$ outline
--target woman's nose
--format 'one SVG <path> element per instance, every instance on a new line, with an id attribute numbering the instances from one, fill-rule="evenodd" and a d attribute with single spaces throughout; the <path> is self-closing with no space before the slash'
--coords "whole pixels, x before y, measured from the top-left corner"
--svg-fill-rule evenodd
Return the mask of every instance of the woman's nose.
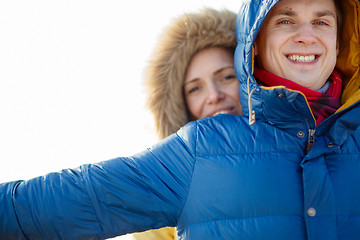
<path id="1" fill-rule="evenodd" d="M 303 44 L 312 44 L 316 42 L 316 38 L 313 27 L 312 26 L 310 23 L 304 23 L 299 26 L 293 38 L 293 39 L 296 43 Z"/>
<path id="2" fill-rule="evenodd" d="M 210 86 L 208 89 L 208 96 L 207 100 L 208 104 L 212 104 L 217 103 L 222 100 L 225 96 L 224 94 L 219 87 L 215 86 Z"/>

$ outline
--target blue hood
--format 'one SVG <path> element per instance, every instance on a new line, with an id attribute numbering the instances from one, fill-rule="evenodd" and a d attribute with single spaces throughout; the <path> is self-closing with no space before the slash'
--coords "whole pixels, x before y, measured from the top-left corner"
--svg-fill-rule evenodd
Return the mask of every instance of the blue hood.
<path id="1" fill-rule="evenodd" d="M 237 77 L 240 82 L 240 86 L 239 90 L 241 103 L 243 107 L 244 116 L 249 116 L 248 95 L 251 90 L 260 91 L 260 86 L 256 82 L 252 74 L 253 70 L 253 44 L 258 33 L 267 15 L 279 0 L 266 0 L 262 1 L 242 1 L 236 23 L 236 35 L 238 44 L 235 53 L 234 63 L 235 65 L 235 70 Z"/>
<path id="2" fill-rule="evenodd" d="M 240 100 L 243 107 L 244 116 L 249 117 L 250 124 L 254 124 L 255 120 L 250 118 L 256 118 L 256 120 L 260 119 L 281 128 L 283 122 L 288 128 L 290 120 L 297 117 L 307 120 L 309 127 L 314 128 L 315 124 L 314 118 L 302 93 L 290 90 L 283 87 L 265 88 L 260 86 L 255 80 L 253 74 L 253 44 L 258 33 L 267 15 L 279 0 L 269 0 L 255 1 L 243 0 L 236 21 L 236 28 L 237 46 L 234 57 L 235 71 L 240 84 L 239 90 Z M 345 75 L 345 79 L 343 79 L 344 91 L 342 102 L 343 106 L 337 111 L 341 111 L 359 102 L 360 98 L 360 92 L 359 88 L 360 80 L 358 76 L 359 72 L 360 53 L 359 27 L 359 8 L 360 4 L 358 0 L 346 0 L 341 3 L 347 6 L 343 9 L 349 10 L 343 15 L 343 33 L 341 37 L 342 46 L 341 47 L 337 67 Z M 283 96 L 282 100 L 277 96 Z"/>

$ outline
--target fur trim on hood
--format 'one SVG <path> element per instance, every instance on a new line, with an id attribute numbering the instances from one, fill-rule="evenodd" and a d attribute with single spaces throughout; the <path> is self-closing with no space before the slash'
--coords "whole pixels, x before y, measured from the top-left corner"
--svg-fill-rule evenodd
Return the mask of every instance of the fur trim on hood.
<path id="1" fill-rule="evenodd" d="M 173 20 L 169 26 L 160 35 L 156 46 L 145 71 L 145 85 L 147 97 L 147 106 L 150 110 L 154 118 L 156 131 L 160 138 L 164 138 L 169 135 L 175 132 L 182 126 L 190 121 L 185 102 L 183 92 L 183 83 L 187 66 L 193 55 L 202 49 L 215 46 L 231 47 L 235 49 L 236 45 L 235 24 L 236 18 L 236 14 L 227 10 L 216 10 L 208 8 L 196 13 L 187 13 Z"/>

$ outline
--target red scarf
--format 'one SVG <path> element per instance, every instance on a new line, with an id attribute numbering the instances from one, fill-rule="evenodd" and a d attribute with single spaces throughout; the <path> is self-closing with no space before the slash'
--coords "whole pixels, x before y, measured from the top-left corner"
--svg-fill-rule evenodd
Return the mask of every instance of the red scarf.
<path id="1" fill-rule="evenodd" d="M 342 87 L 342 82 L 340 73 L 334 70 L 329 79 L 330 83 L 329 87 L 324 94 L 307 88 L 293 82 L 289 80 L 282 78 L 258 68 L 254 68 L 254 75 L 261 85 L 266 86 L 283 86 L 289 89 L 299 91 L 305 95 L 316 121 L 317 126 L 324 120 L 331 115 L 335 113 L 340 106 L 340 98 Z"/>

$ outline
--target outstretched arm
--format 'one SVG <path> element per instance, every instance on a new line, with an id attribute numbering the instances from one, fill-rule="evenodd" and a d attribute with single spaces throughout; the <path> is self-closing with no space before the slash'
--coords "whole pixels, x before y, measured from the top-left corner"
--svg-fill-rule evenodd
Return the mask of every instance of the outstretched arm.
<path id="1" fill-rule="evenodd" d="M 177 219 L 180 214 L 186 198 L 191 179 L 194 162 L 194 149 L 179 136 L 174 134 L 157 145 L 131 157 L 125 158 L 118 158 L 96 164 L 84 165 L 76 169 L 68 169 L 26 181 L 6 183 L 0 185 L 0 239 L 104 239 L 131 232 L 176 225 Z"/>

